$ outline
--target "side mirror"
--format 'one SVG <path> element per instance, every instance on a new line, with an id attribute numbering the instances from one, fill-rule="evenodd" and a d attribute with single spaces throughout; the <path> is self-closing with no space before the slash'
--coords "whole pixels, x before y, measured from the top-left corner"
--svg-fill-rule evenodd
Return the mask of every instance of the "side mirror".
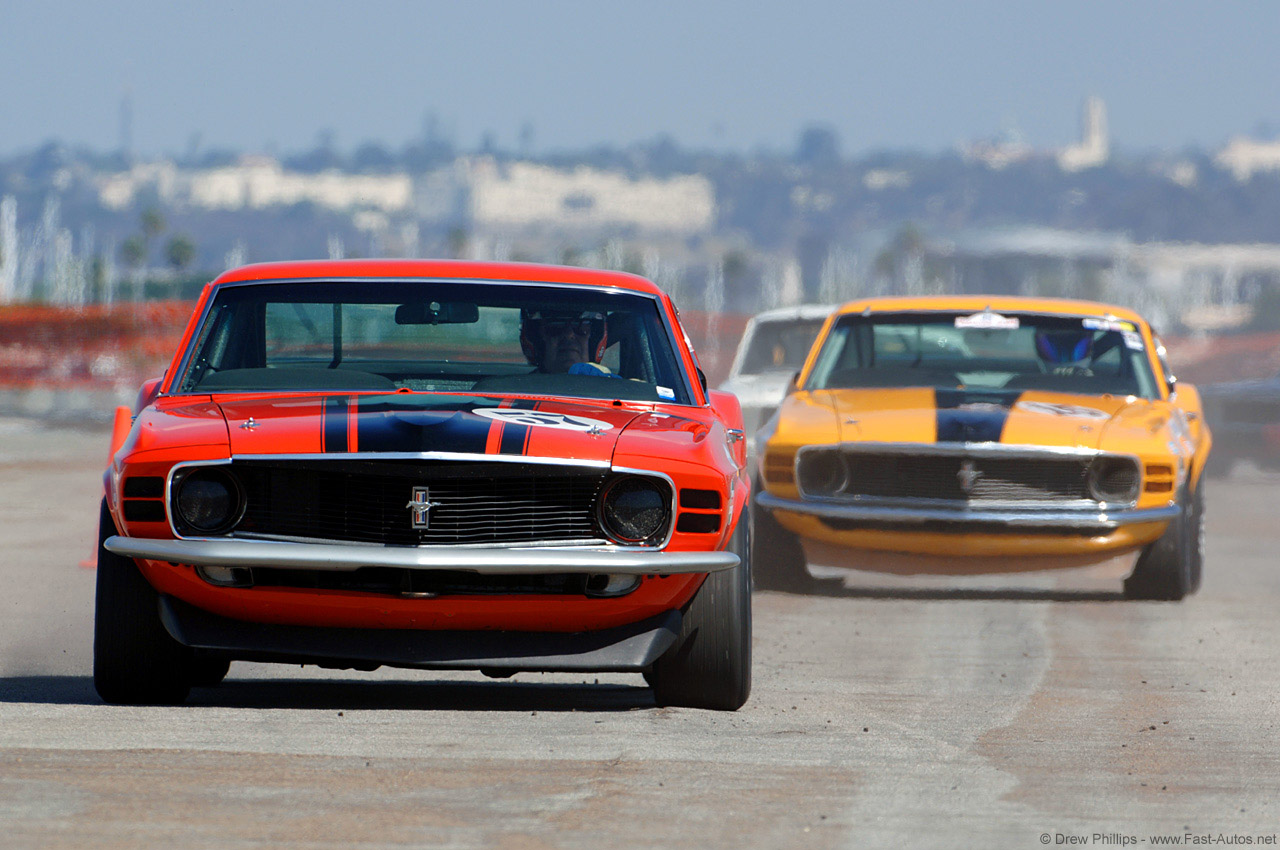
<path id="1" fill-rule="evenodd" d="M 799 382 L 800 372 L 798 371 L 791 376 L 786 389 L 785 395 L 789 395 L 795 392 L 799 389 Z"/>

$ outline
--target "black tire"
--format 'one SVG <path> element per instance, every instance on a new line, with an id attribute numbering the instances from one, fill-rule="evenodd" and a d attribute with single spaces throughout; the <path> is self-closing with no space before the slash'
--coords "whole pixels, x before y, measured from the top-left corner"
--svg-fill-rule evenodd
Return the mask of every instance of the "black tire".
<path id="1" fill-rule="evenodd" d="M 757 507 L 752 513 L 754 526 L 752 532 L 752 562 L 754 587 L 758 590 L 775 590 L 794 593 L 806 593 L 813 589 L 814 579 L 808 570 L 804 552 L 796 536 L 779 524 L 766 509 Z M 752 494 L 763 492 L 762 482 L 757 477 Z"/>
<path id="2" fill-rule="evenodd" d="M 656 703 L 661 706 L 679 706 L 728 711 L 735 711 L 744 704 L 750 694 L 752 653 L 750 524 L 748 515 L 739 519 L 732 541 L 732 550 L 742 559 L 738 567 L 710 574 L 684 610 L 681 630 L 675 642 L 653 665 L 644 676 L 653 689 Z"/>
<path id="3" fill-rule="evenodd" d="M 221 683 L 229 671 L 230 660 L 213 656 L 196 656 L 190 660 L 188 667 L 190 683 L 194 687 L 214 687 Z"/>
<path id="4" fill-rule="evenodd" d="M 1178 601 L 1194 591 L 1199 582 L 1199 554 L 1202 541 L 1200 518 L 1196 516 L 1195 497 L 1184 490 L 1179 500 L 1182 510 L 1160 538 L 1141 552 L 1132 574 L 1124 581 L 1124 593 L 1127 598 L 1137 600 L 1157 600 Z"/>
<path id="5" fill-rule="evenodd" d="M 1199 590 L 1202 580 L 1203 565 L 1205 556 L 1205 502 L 1204 497 L 1205 483 L 1203 474 L 1193 493 L 1191 501 L 1191 541 L 1190 545 L 1192 561 L 1190 575 L 1189 593 L 1194 593 Z"/>
<path id="6" fill-rule="evenodd" d="M 189 694 L 191 652 L 168 634 L 160 620 L 158 595 L 141 574 L 133 560 L 110 552 L 101 544 L 116 531 L 104 500 L 101 508 L 95 610 L 94 651 L 94 685 L 101 698 L 108 703 L 141 705 L 180 704 Z"/>

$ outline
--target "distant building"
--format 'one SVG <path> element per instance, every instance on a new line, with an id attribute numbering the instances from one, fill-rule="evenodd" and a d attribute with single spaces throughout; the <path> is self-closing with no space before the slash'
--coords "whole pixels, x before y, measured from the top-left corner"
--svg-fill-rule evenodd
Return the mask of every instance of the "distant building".
<path id="1" fill-rule="evenodd" d="M 961 153 L 967 161 L 981 163 L 996 171 L 1017 163 L 1053 156 L 1062 170 L 1072 172 L 1103 165 L 1109 160 L 1110 147 L 1105 104 L 1100 98 L 1091 95 L 1083 104 L 1080 142 L 1056 151 L 1038 151 L 1024 141 L 1016 130 L 1008 130 L 998 138 L 975 142 L 961 147 Z"/>
<path id="2" fill-rule="evenodd" d="M 407 174 L 375 175 L 349 174 L 333 171 L 310 174 L 285 171 L 276 160 L 268 157 L 246 157 L 234 166 L 192 171 L 179 170 L 171 161 L 135 165 L 130 171 L 106 176 L 98 180 L 99 196 L 104 206 L 113 209 L 127 208 L 143 190 L 152 190 L 164 203 L 213 210 L 257 209 L 308 203 L 335 210 L 374 210 L 386 213 L 408 212 L 412 206 L 413 182 Z"/>
<path id="3" fill-rule="evenodd" d="M 569 170 L 528 162 L 499 163 L 490 157 L 461 158 L 452 165 L 424 176 L 416 183 L 415 206 L 418 216 L 426 223 L 462 225 L 475 230 L 511 232 L 527 230 L 585 232 L 623 229 L 641 233 L 694 234 L 711 229 L 715 219 L 715 198 L 712 183 L 700 174 L 665 178 L 639 177 L 582 166 Z"/>
<path id="4" fill-rule="evenodd" d="M 1058 154 L 1058 165 L 1065 171 L 1076 171 L 1099 166 L 1106 163 L 1109 158 L 1109 138 L 1105 105 L 1100 97 L 1092 96 L 1085 100 L 1082 118 L 1082 137 L 1080 143 L 1063 149 Z"/>
<path id="5" fill-rule="evenodd" d="M 1246 182 L 1257 172 L 1280 171 L 1280 141 L 1261 141 L 1240 137 L 1231 140 L 1227 146 L 1215 157 L 1215 164 L 1231 172 L 1238 181 Z"/>
<path id="6" fill-rule="evenodd" d="M 247 156 L 234 166 L 185 171 L 166 161 L 138 164 L 126 172 L 107 175 L 96 180 L 101 204 L 115 210 L 129 208 L 143 193 L 154 194 L 162 203 L 211 210 L 257 209 L 306 203 L 351 214 L 358 228 L 373 231 L 388 223 L 388 216 L 416 215 L 425 223 L 501 232 L 536 230 L 579 232 L 620 230 L 643 234 L 689 235 L 709 230 L 715 222 L 715 192 L 709 180 L 699 174 L 666 178 L 638 177 L 581 166 L 568 171 L 530 162 L 499 163 L 490 156 L 466 158 L 415 179 L 408 174 L 370 175 L 326 171 L 316 174 L 285 171 L 276 159 Z"/>

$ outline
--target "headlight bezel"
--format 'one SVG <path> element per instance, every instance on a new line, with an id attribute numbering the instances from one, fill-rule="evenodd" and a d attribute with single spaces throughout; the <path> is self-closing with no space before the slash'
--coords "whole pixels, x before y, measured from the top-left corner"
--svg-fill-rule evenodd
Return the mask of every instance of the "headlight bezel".
<path id="1" fill-rule="evenodd" d="M 224 535 L 235 528 L 245 514 L 247 503 L 243 485 L 227 465 L 218 464 L 214 465 L 193 465 L 175 469 L 171 479 L 169 496 L 167 500 L 174 530 L 180 537 L 204 537 Z M 193 520 L 183 505 L 183 496 L 187 488 L 203 481 L 209 481 L 223 485 L 230 504 L 218 523 L 211 524 L 199 524 Z"/>
<path id="2" fill-rule="evenodd" d="M 1099 455 L 1090 464 L 1086 482 L 1088 493 L 1095 501 L 1107 506 L 1127 507 L 1136 504 L 1141 493 L 1142 483 L 1142 475 L 1140 467 L 1132 458 L 1114 455 Z M 1106 482 L 1105 477 L 1117 475 L 1131 476 L 1132 481 L 1125 483 L 1123 488 L 1116 486 L 1114 482 Z"/>
<path id="3" fill-rule="evenodd" d="M 618 474 L 609 479 L 601 490 L 596 509 L 596 518 L 601 531 L 608 540 L 619 545 L 652 548 L 660 548 L 666 545 L 674 529 L 676 491 L 674 485 L 666 476 L 627 470 L 615 470 Z M 629 535 L 615 525 L 616 519 L 610 515 L 611 500 L 626 494 L 626 487 L 643 486 L 658 497 L 656 507 L 660 508 L 660 515 L 653 524 L 650 531 L 642 536 Z"/>

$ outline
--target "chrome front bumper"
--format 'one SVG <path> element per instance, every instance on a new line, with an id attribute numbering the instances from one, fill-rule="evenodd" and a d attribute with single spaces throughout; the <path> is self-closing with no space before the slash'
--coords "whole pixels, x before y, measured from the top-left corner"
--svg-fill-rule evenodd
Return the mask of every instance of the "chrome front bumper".
<path id="1" fill-rule="evenodd" d="M 104 543 L 105 548 L 117 555 L 196 566 L 257 567 L 343 572 L 368 567 L 389 567 L 416 570 L 450 570 L 503 575 L 542 574 L 552 573 L 634 575 L 710 573 L 735 567 L 741 562 L 735 553 L 724 551 L 675 552 L 594 547 L 521 549 L 515 548 L 494 549 L 433 546 L 416 548 L 233 539 L 154 539 L 111 536 Z"/>
<path id="2" fill-rule="evenodd" d="M 976 525 L 1002 525 L 1029 531 L 1040 529 L 1047 531 L 1110 531 L 1124 525 L 1171 521 L 1178 516 L 1180 509 L 1177 505 L 1157 508 L 1104 511 L 1083 509 L 1033 509 L 1001 508 L 997 509 L 934 507 L 893 507 L 784 499 L 762 491 L 755 496 L 757 505 L 769 510 L 781 510 L 828 520 L 864 522 L 870 527 L 887 524 L 935 524 L 954 525 L 957 531 Z"/>

